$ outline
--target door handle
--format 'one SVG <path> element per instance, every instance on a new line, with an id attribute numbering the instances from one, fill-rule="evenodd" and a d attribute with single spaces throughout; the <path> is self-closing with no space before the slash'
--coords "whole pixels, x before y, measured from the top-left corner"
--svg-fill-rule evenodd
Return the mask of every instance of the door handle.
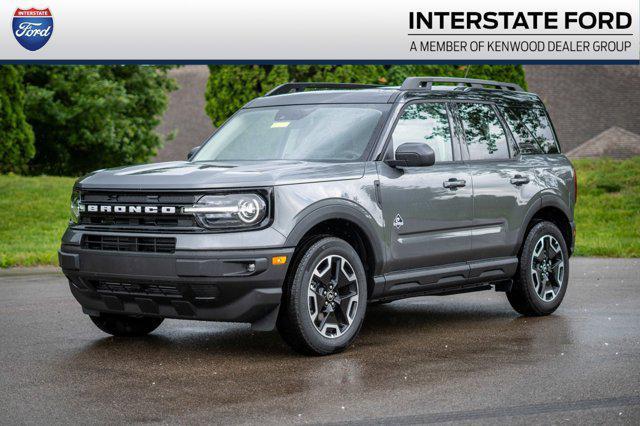
<path id="1" fill-rule="evenodd" d="M 524 176 L 517 174 L 519 175 L 516 175 L 512 178 L 510 179 L 510 183 L 515 185 L 518 186 L 525 184 L 527 184 L 531 181 L 530 180 L 528 177 Z"/>
<path id="2" fill-rule="evenodd" d="M 451 178 L 448 180 L 443 182 L 443 184 L 444 188 L 448 188 L 453 190 L 457 188 L 466 186 L 466 181 L 464 180 L 460 180 L 456 178 Z"/>

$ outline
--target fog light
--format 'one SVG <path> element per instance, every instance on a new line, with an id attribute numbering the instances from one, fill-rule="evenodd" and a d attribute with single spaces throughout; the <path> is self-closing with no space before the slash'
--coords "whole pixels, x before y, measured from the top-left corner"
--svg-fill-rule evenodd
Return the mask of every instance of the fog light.
<path id="1" fill-rule="evenodd" d="M 254 263 L 251 263 L 247 265 L 247 272 L 255 272 L 255 270 L 256 268 Z"/>
<path id="2" fill-rule="evenodd" d="M 272 264 L 275 265 L 282 265 L 286 264 L 287 258 L 287 256 L 274 256 L 272 259 Z"/>

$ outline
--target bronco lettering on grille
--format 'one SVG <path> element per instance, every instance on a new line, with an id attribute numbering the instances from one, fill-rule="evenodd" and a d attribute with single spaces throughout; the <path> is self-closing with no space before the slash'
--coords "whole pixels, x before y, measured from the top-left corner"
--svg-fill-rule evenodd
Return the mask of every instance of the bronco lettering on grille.
<path id="1" fill-rule="evenodd" d="M 153 206 L 131 205 L 109 205 L 87 204 L 80 204 L 79 207 L 80 212 L 99 213 L 135 214 L 176 214 L 176 206 Z"/>

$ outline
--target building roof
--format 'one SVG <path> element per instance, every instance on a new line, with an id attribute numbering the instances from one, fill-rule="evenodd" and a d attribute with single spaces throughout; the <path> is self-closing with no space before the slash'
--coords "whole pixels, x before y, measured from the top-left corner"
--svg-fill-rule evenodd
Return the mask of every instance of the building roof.
<path id="1" fill-rule="evenodd" d="M 640 135 L 615 126 L 608 129 L 568 152 L 566 155 L 573 158 L 588 157 L 599 157 L 626 158 L 634 156 L 640 156 Z"/>
<path id="2" fill-rule="evenodd" d="M 176 132 L 175 138 L 164 145 L 159 151 L 153 161 L 158 162 L 180 160 L 184 160 L 191 149 L 204 141 L 214 130 L 211 119 L 205 114 L 205 91 L 210 69 L 206 66 L 185 66 L 173 69 L 168 74 L 175 79 L 180 87 L 170 94 L 169 106 L 162 119 L 161 123 L 156 130 L 161 134 L 166 136 L 172 132 Z"/>
<path id="3" fill-rule="evenodd" d="M 566 65 L 526 65 L 524 69 L 529 90 L 538 94 L 547 107 L 564 153 L 569 151 L 613 126 L 616 126 L 640 135 L 640 65 L 596 65 L 590 66 Z"/>

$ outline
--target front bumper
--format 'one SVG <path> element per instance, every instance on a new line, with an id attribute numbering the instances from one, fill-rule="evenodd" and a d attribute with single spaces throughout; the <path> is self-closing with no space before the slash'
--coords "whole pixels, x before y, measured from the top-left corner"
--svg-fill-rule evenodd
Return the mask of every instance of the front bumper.
<path id="1" fill-rule="evenodd" d="M 94 315 L 109 313 L 186 319 L 252 323 L 255 329 L 273 329 L 282 294 L 282 289 L 293 248 L 225 251 L 195 251 L 179 250 L 172 254 L 106 251 L 83 249 L 78 246 L 63 244 L 59 252 L 60 266 L 69 280 L 72 293 L 87 314 Z M 272 256 L 287 256 L 287 265 L 272 265 Z"/>

